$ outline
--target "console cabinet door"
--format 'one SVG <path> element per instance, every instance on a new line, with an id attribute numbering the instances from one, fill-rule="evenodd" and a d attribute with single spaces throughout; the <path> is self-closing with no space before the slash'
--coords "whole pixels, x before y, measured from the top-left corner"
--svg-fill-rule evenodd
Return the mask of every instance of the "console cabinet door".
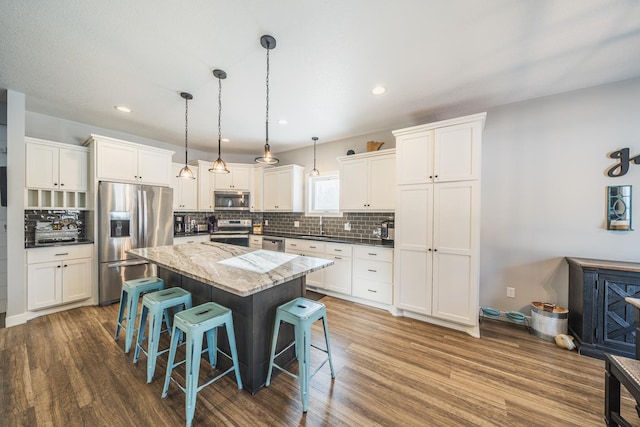
<path id="1" fill-rule="evenodd" d="M 91 280 L 91 258 L 85 258 L 83 259 L 74 259 L 62 262 L 62 302 L 65 303 L 85 299 L 91 297 L 91 290 L 90 286 Z"/>
<path id="2" fill-rule="evenodd" d="M 162 185 L 171 185 L 171 180 L 170 174 L 171 172 L 171 156 L 161 152 L 142 149 L 138 149 L 138 179 L 140 183 Z"/>
<path id="3" fill-rule="evenodd" d="M 28 310 L 36 310 L 60 304 L 63 302 L 62 287 L 62 265 L 59 260 L 28 265 Z"/>
<path id="4" fill-rule="evenodd" d="M 26 187 L 30 188 L 51 189 L 59 189 L 58 181 L 59 175 L 59 151 L 58 147 L 41 144 L 26 143 Z"/>

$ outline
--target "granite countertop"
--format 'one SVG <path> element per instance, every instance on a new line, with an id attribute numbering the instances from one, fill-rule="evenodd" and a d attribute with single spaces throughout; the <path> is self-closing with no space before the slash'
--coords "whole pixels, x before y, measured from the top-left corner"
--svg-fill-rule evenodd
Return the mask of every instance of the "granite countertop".
<path id="1" fill-rule="evenodd" d="M 88 239 L 79 239 L 72 241 L 65 242 L 45 243 L 40 243 L 36 244 L 35 242 L 25 242 L 25 249 L 38 248 L 50 247 L 63 246 L 79 245 L 88 244 L 93 244 L 95 241 Z"/>
<path id="2" fill-rule="evenodd" d="M 128 250 L 127 253 L 146 259 L 164 268 L 190 278 L 240 296 L 247 296 L 286 282 L 332 265 L 333 261 L 317 258 L 263 250 L 257 250 L 244 247 L 213 242 L 201 242 Z"/>
<path id="3" fill-rule="evenodd" d="M 360 239 L 335 236 L 322 236 L 301 234 L 281 233 L 266 233 L 251 233 L 254 235 L 269 237 L 275 237 L 295 239 L 319 241 L 325 242 L 351 244 L 360 245 L 377 246 L 389 248 L 394 248 L 394 241 L 387 242 L 383 242 L 379 239 Z"/>
<path id="4" fill-rule="evenodd" d="M 199 232 L 195 231 L 191 232 L 188 232 L 174 233 L 174 237 L 186 237 L 195 236 L 206 235 L 210 235 L 211 233 L 207 230 L 208 231 L 203 231 Z"/>
<path id="5" fill-rule="evenodd" d="M 566 260 L 570 263 L 574 263 L 584 268 L 597 268 L 618 270 L 636 272 L 640 272 L 640 263 L 619 261 L 603 260 L 570 257 L 566 257 Z"/>

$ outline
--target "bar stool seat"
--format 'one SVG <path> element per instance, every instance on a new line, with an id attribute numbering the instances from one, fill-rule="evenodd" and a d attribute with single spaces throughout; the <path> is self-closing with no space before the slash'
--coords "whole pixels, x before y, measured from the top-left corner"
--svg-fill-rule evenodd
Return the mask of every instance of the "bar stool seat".
<path id="1" fill-rule="evenodd" d="M 605 354 L 605 421 L 608 426 L 629 426 L 633 425 L 623 418 L 620 411 L 621 399 L 621 384 L 626 388 L 636 401 L 636 411 L 640 417 L 640 409 L 638 405 L 640 402 L 640 361 L 638 360 L 610 354 Z"/>
<path id="2" fill-rule="evenodd" d="M 132 344 L 135 327 L 135 320 L 137 316 L 138 304 L 141 296 L 145 293 L 161 290 L 165 288 L 165 284 L 163 280 L 154 276 L 142 278 L 124 281 L 122 287 L 119 311 L 114 340 L 118 340 L 121 329 L 125 328 L 125 353 L 129 352 Z"/>
<path id="3" fill-rule="evenodd" d="M 336 378 L 332 361 L 325 305 L 319 302 L 300 297 L 282 305 L 277 308 L 270 357 L 270 361 L 265 386 L 269 387 L 271 380 L 272 372 L 274 367 L 287 374 L 299 380 L 303 407 L 303 412 L 307 412 L 308 406 L 309 381 L 328 361 L 332 378 Z M 295 326 L 295 340 L 276 355 L 275 353 L 278 335 L 281 322 L 286 322 Z M 275 359 L 294 345 L 298 364 L 298 375 L 293 374 L 275 363 Z M 318 320 L 322 320 L 324 331 L 326 350 L 311 344 L 311 325 Z M 326 353 L 327 357 L 317 369 L 310 376 L 310 350 L 311 346 Z"/>
<path id="4" fill-rule="evenodd" d="M 161 332 L 166 332 L 171 333 L 171 318 L 169 312 L 170 308 L 175 313 L 192 307 L 192 297 L 190 292 L 178 287 L 173 287 L 167 289 L 145 294 L 142 300 L 142 310 L 139 321 L 137 339 L 133 362 L 137 364 L 141 350 L 147 357 L 147 384 L 152 381 L 158 356 L 169 351 L 169 348 L 158 351 Z M 145 338 L 144 332 L 147 321 L 147 317 L 150 317 L 148 328 L 148 337 L 147 350 L 144 349 L 142 344 Z M 163 319 L 166 325 L 166 329 L 162 330 Z"/>
<path id="5" fill-rule="evenodd" d="M 186 395 L 186 426 L 190 427 L 194 416 L 197 393 L 205 387 L 216 381 L 234 370 L 238 388 L 242 390 L 242 381 L 240 375 L 236 343 L 231 310 L 213 302 L 209 302 L 180 312 L 174 316 L 174 322 L 166 374 L 162 397 L 166 399 L 170 381 L 173 380 Z M 228 369 L 199 387 L 198 385 L 201 354 L 208 351 L 209 362 L 213 368 L 217 365 L 217 351 L 233 361 L 233 365 Z M 223 325 L 226 329 L 231 356 L 223 352 L 217 345 L 217 328 Z M 186 334 L 186 358 L 182 361 L 174 363 L 178 343 L 182 338 L 183 333 Z M 173 369 L 186 362 L 186 371 L 185 375 L 186 383 L 184 387 L 172 376 Z M 206 335 L 207 348 L 202 351 L 203 335 Z"/>

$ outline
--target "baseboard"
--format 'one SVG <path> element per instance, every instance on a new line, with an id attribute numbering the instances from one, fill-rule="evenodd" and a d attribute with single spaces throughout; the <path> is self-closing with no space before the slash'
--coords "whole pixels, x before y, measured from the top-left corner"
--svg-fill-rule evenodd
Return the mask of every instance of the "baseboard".
<path id="1" fill-rule="evenodd" d="M 7 328 L 9 327 L 21 325 L 26 323 L 28 319 L 27 317 L 27 313 L 20 313 L 22 314 L 11 316 L 7 316 L 5 319 L 5 325 Z"/>

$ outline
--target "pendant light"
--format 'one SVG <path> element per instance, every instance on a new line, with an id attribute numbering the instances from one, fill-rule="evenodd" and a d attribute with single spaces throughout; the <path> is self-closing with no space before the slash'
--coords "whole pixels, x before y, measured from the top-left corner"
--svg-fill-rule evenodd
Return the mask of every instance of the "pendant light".
<path id="1" fill-rule="evenodd" d="M 222 160 L 221 155 L 221 88 L 221 83 L 222 79 L 226 79 L 227 75 L 225 71 L 218 69 L 213 70 L 213 74 L 218 80 L 218 158 L 213 162 L 212 166 L 209 170 L 209 172 L 216 173 L 229 173 L 226 163 Z"/>
<path id="2" fill-rule="evenodd" d="M 264 152 L 262 157 L 255 158 L 255 163 L 276 164 L 280 161 L 280 160 L 272 156 L 270 149 L 268 133 L 269 129 L 269 50 L 276 48 L 276 39 L 269 35 L 263 35 L 260 40 L 262 46 L 267 50 L 266 61 L 267 66 L 266 83 L 266 134 Z"/>
<path id="3" fill-rule="evenodd" d="M 185 164 L 183 168 L 178 172 L 177 178 L 196 179 L 192 172 L 187 163 L 188 163 L 188 101 L 193 98 L 191 94 L 186 92 L 181 92 L 180 95 L 185 101 Z"/>
<path id="4" fill-rule="evenodd" d="M 316 145 L 317 141 L 319 138 L 314 136 L 313 138 L 312 136 L 313 144 L 313 149 L 314 153 L 313 158 L 313 169 L 310 174 L 312 176 L 316 176 L 320 175 L 320 173 L 319 171 L 316 167 Z"/>

